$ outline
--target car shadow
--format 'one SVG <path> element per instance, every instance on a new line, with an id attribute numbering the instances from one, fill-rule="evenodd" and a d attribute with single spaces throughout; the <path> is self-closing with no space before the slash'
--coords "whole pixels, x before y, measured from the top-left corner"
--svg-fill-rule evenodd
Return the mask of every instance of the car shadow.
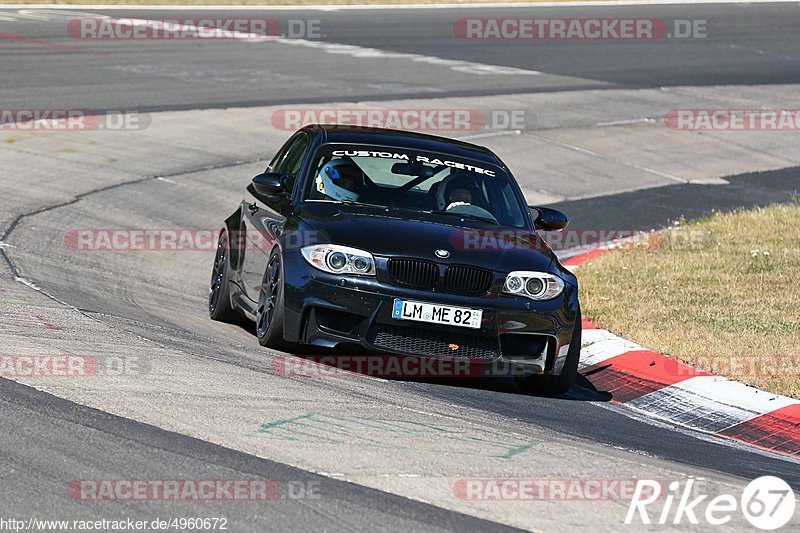
<path id="1" fill-rule="evenodd" d="M 542 393 L 523 391 L 517 385 L 513 377 L 507 376 L 440 376 L 376 375 L 368 370 L 351 365 L 346 368 L 333 363 L 332 359 L 340 361 L 355 357 L 379 357 L 384 362 L 391 358 L 416 358 L 412 356 L 400 356 L 388 354 L 376 354 L 371 352 L 356 344 L 340 348 L 327 348 L 309 345 L 295 345 L 291 352 L 275 352 L 277 357 L 297 357 L 310 362 L 314 365 L 321 365 L 329 369 L 315 372 L 313 367 L 306 366 L 302 372 L 307 375 L 330 376 L 337 371 L 345 371 L 358 373 L 367 376 L 391 380 L 496 392 L 547 398 L 556 398 L 572 401 L 597 402 L 609 402 L 614 398 L 610 392 L 598 390 L 593 383 L 579 372 L 572 387 L 567 393 L 555 396 Z M 256 336 L 255 322 L 242 318 L 236 325 L 254 337 Z"/>
<path id="2" fill-rule="evenodd" d="M 403 365 L 391 365 L 390 358 L 410 358 L 420 364 L 411 368 L 420 368 L 425 360 L 432 359 L 438 363 L 441 359 L 371 353 L 357 346 L 333 349 L 310 346 L 299 346 L 290 354 L 275 357 L 295 357 L 305 360 L 307 364 L 298 364 L 287 359 L 288 366 L 291 370 L 288 374 L 311 377 L 330 377 L 345 371 L 387 380 L 480 390 L 548 398 L 556 398 L 572 401 L 597 402 L 608 402 L 612 400 L 612 393 L 599 390 L 587 379 L 579 373 L 570 391 L 562 395 L 555 396 L 533 391 L 522 391 L 512 375 L 466 375 L 462 372 L 455 375 L 411 375 L 389 371 Z M 450 364 L 443 368 L 453 368 Z"/>

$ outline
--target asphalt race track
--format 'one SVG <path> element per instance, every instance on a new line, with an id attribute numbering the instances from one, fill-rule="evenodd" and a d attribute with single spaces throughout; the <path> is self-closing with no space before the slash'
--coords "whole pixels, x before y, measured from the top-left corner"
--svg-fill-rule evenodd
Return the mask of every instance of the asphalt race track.
<path id="1" fill-rule="evenodd" d="M 703 5 L 570 8 L 569 17 L 621 17 L 663 19 L 708 20 L 706 39 L 660 39 L 649 42 L 619 41 L 545 41 L 533 47 L 524 40 L 485 41 L 454 38 L 453 23 L 460 18 L 565 17 L 564 8 L 506 9 L 315 11 L 201 11 L 103 10 L 105 16 L 147 19 L 270 18 L 278 21 L 283 32 L 288 31 L 288 20 L 318 21 L 323 39 L 312 40 L 543 72 L 533 81 L 526 76 L 461 76 L 444 67 L 435 68 L 405 60 L 388 60 L 381 67 L 377 76 L 370 59 L 355 60 L 347 54 L 308 54 L 306 49 L 267 42 L 256 43 L 155 41 L 88 41 L 70 37 L 65 29 L 69 20 L 82 17 L 80 10 L 50 20 L 22 19 L 17 23 L 3 23 L 3 32 L 29 40 L 6 41 L 4 48 L 19 48 L 3 53 L 3 99 L 7 108 L 16 105 L 49 107 L 79 105 L 94 109 L 137 110 L 141 111 L 265 105 L 285 103 L 372 100 L 457 95 L 479 95 L 595 88 L 776 84 L 800 83 L 797 59 L 800 49 L 794 30 L 797 14 L 796 4 L 736 4 L 721 6 Z"/>
<path id="2" fill-rule="evenodd" d="M 248 179 L 262 170 L 289 132 L 275 125 L 275 110 L 313 105 L 332 108 L 389 107 L 525 110 L 526 125 L 518 130 L 456 132 L 452 134 L 491 147 L 511 166 L 530 200 L 563 209 L 579 229 L 656 229 L 685 214 L 690 219 L 711 211 L 786 201 L 800 186 L 798 132 L 675 133 L 657 124 L 667 109 L 679 107 L 800 107 L 800 40 L 796 32 L 800 4 L 746 4 L 607 7 L 214 11 L 101 10 L 75 7 L 69 11 L 0 8 L 0 109 L 83 109 L 142 113 L 147 126 L 134 131 L 0 132 L 0 269 L 0 354 L 71 353 L 92 356 L 102 364 L 133 360 L 130 372 L 107 372 L 85 379 L 34 378 L 0 379 L 0 518 L 68 520 L 226 517 L 230 531 L 470 531 L 594 529 L 613 532 L 622 528 L 629 500 L 471 501 L 453 489 L 466 479 L 506 478 L 703 480 L 710 493 L 739 493 L 751 478 L 776 474 L 800 490 L 800 461 L 650 419 L 611 402 L 611 396 L 581 379 L 565 398 L 521 395 L 511 383 L 445 379 L 385 380 L 362 376 L 284 376 L 280 371 L 293 357 L 260 348 L 250 328 L 209 321 L 205 298 L 213 251 L 82 252 L 69 246 L 68 231 L 84 228 L 216 228 L 237 207 Z M 470 41 L 453 37 L 453 23 L 460 18 L 613 17 L 707 20 L 707 38 L 645 41 Z M 68 36 L 68 20 L 93 15 L 143 19 L 264 18 L 320 21 L 321 38 L 271 41 L 87 41 Z M 283 489 L 275 501 L 85 501 L 70 494 L 69 483 L 89 479 L 179 479 L 272 479 Z M 720 530 L 747 527 L 739 517 Z"/>

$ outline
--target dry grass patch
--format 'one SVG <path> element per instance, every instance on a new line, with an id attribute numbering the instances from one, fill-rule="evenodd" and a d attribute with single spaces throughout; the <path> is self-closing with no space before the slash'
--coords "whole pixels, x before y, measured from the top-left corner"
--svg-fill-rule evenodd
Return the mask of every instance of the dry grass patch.
<path id="1" fill-rule="evenodd" d="M 720 213 L 689 224 L 679 223 L 669 231 L 650 235 L 628 246 L 605 253 L 576 271 L 581 284 L 581 299 L 584 316 L 619 335 L 687 363 L 774 392 L 800 398 L 800 206 L 797 201 L 790 204 L 724 214 Z"/>

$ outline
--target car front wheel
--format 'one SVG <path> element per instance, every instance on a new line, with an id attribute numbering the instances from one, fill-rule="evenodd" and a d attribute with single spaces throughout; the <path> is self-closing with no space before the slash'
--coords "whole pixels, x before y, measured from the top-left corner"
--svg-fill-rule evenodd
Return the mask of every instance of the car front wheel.
<path id="1" fill-rule="evenodd" d="M 283 336 L 283 276 L 281 255 L 275 250 L 271 255 L 266 268 L 259 293 L 259 300 L 256 315 L 256 332 L 259 343 L 263 346 L 278 350 L 288 351 L 292 347 L 291 343 L 286 342 Z"/>

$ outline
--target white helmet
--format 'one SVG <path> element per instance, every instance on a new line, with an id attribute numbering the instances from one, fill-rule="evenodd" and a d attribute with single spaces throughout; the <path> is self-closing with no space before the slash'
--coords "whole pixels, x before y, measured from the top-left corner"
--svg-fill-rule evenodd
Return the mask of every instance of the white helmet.
<path id="1" fill-rule="evenodd" d="M 315 179 L 316 190 L 321 193 L 336 200 L 345 201 L 356 201 L 360 197 L 358 192 L 364 184 L 363 173 L 355 163 L 340 159 L 336 159 L 325 164 L 320 170 Z"/>

